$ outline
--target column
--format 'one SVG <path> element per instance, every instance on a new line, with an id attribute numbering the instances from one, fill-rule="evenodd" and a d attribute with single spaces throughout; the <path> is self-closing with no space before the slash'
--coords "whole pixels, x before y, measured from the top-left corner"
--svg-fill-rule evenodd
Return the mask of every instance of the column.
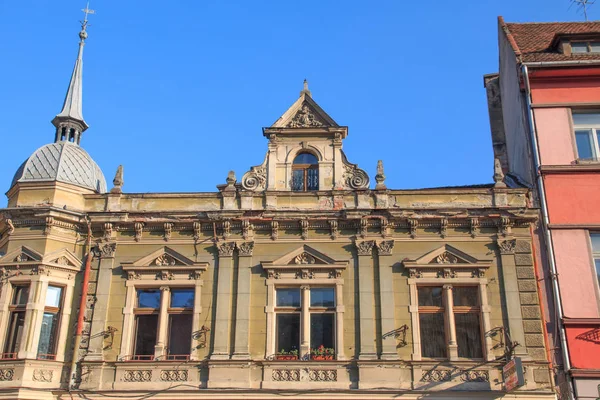
<path id="1" fill-rule="evenodd" d="M 250 301 L 251 299 L 251 278 L 252 258 L 254 242 L 246 242 L 237 244 L 239 259 L 237 289 L 237 295 L 236 320 L 234 344 L 234 351 L 232 359 L 250 359 L 249 344 Z"/>
<path id="2" fill-rule="evenodd" d="M 301 299 L 302 303 L 301 322 L 301 333 L 300 356 L 306 355 L 310 356 L 310 314 L 309 310 L 310 306 L 310 286 L 301 286 Z"/>
<path id="3" fill-rule="evenodd" d="M 336 287 L 336 349 L 336 360 L 345 360 L 344 349 L 344 337 L 343 324 L 345 308 L 343 301 L 343 285 L 337 282 Z"/>
<path id="4" fill-rule="evenodd" d="M 119 360 L 124 360 L 132 354 L 133 354 L 133 347 L 132 343 L 133 339 L 133 332 L 135 321 L 135 316 L 133 311 L 135 306 L 136 296 L 136 289 L 132 280 L 128 280 L 126 283 L 127 289 L 125 305 L 123 309 L 123 328 Z"/>
<path id="5" fill-rule="evenodd" d="M 116 243 L 105 243 L 99 245 L 96 253 L 100 258 L 97 274 L 95 292 L 88 292 L 88 297 L 95 296 L 94 310 L 91 325 L 84 321 L 84 333 L 88 332 L 90 336 L 89 343 L 89 350 L 85 358 L 86 361 L 103 361 L 103 352 L 107 318 L 109 304 L 114 258 L 116 247 Z"/>
<path id="6" fill-rule="evenodd" d="M 443 285 L 446 319 L 447 323 L 446 325 L 446 329 L 448 340 L 448 357 L 450 361 L 458 360 L 458 348 L 456 334 L 455 323 L 455 319 L 453 309 L 453 298 L 452 285 Z"/>
<path id="7" fill-rule="evenodd" d="M 515 356 L 528 356 L 525 344 L 525 338 L 518 283 L 517 270 L 514 256 L 516 241 L 513 239 L 508 239 L 497 243 L 500 251 L 502 278 L 502 283 L 504 290 L 504 294 L 503 298 L 505 299 L 509 334 L 512 341 L 521 344 L 514 349 Z"/>
<path id="8" fill-rule="evenodd" d="M 380 310 L 381 320 L 381 331 L 382 337 L 395 329 L 395 303 L 393 287 L 393 276 L 392 272 L 393 258 L 391 257 L 394 244 L 392 239 L 387 241 L 383 241 L 377 244 L 377 249 L 379 265 Z M 381 359 L 398 359 L 398 354 L 396 348 L 396 340 L 393 334 L 382 340 Z"/>
<path id="9" fill-rule="evenodd" d="M 234 242 L 217 243 L 218 255 L 219 253 L 218 264 L 217 291 L 216 296 L 216 314 L 214 324 L 212 331 L 213 337 L 213 351 L 210 357 L 212 359 L 229 359 L 229 344 L 230 328 L 229 324 L 230 320 L 232 289 L 231 291 L 233 268 L 233 253 L 235 246 Z"/>
<path id="10" fill-rule="evenodd" d="M 199 270 L 193 273 L 192 276 L 195 281 L 194 294 L 194 304 L 192 326 L 193 326 L 192 333 L 193 337 L 192 345 L 190 351 L 190 360 L 200 360 L 199 353 L 201 348 L 198 341 L 200 338 L 198 335 L 196 338 L 197 333 L 202 329 L 202 321 L 201 317 L 202 311 L 201 298 L 203 282 L 201 278 L 203 272 Z"/>
<path id="11" fill-rule="evenodd" d="M 375 346 L 374 302 L 374 284 L 373 263 L 372 250 L 374 245 L 374 241 L 364 241 L 362 242 L 355 242 L 358 258 L 358 280 L 356 283 L 359 287 L 360 342 L 359 359 L 376 359 L 377 357 Z"/>
<path id="12" fill-rule="evenodd" d="M 169 305 L 170 288 L 167 286 L 160 286 L 161 295 L 161 299 L 157 335 L 157 343 L 155 347 L 155 359 L 160 360 L 165 360 L 167 355 L 167 351 L 166 346 L 168 331 L 168 314 L 167 310 Z"/>

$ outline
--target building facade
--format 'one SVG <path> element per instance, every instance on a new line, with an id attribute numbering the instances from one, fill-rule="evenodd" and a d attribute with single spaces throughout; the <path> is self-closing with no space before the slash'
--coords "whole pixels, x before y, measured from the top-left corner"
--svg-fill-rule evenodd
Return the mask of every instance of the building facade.
<path id="1" fill-rule="evenodd" d="M 35 151 L 18 170 L 8 192 L 8 207 L 1 210 L 0 239 L 2 283 L 0 291 L 0 397 L 5 398 L 191 398 L 251 398 L 321 396 L 342 398 L 553 399 L 533 257 L 531 230 L 539 212 L 529 207 L 530 189 L 507 187 L 498 162 L 492 184 L 415 190 L 387 189 L 382 162 L 378 163 L 373 186 L 367 173 L 349 161 L 342 149 L 349 128 L 337 124 L 314 100 L 306 84 L 297 101 L 272 125 L 262 130 L 268 144 L 263 163 L 250 168 L 239 181 L 232 171 L 214 193 L 124 193 L 123 168 L 118 169 L 109 191 L 101 170 L 81 146 L 86 124 L 82 116 L 81 93 L 82 52 L 87 32 L 83 27 L 77 60 L 62 112 L 54 119 L 54 141 Z M 523 362 L 525 381 L 508 394 L 501 369 L 516 355 Z"/>
<path id="2" fill-rule="evenodd" d="M 600 296 L 599 286 L 600 268 L 600 214 L 597 197 L 600 192 L 599 144 L 600 134 L 600 22 L 566 23 L 507 23 L 499 17 L 500 73 L 486 78 L 495 155 L 502 161 L 503 168 L 513 183 L 534 189 L 535 203 L 542 211 L 541 225 L 536 233 L 541 244 L 537 257 L 539 273 L 543 278 L 547 309 L 546 316 L 550 346 L 557 351 L 551 357 L 564 398 L 593 399 L 600 397 Z"/>

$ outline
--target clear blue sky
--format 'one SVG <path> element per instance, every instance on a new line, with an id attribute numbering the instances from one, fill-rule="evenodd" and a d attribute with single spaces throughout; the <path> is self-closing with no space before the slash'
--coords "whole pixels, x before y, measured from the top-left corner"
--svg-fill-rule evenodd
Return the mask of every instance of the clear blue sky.
<path id="1" fill-rule="evenodd" d="M 347 157 L 374 177 L 377 159 L 384 160 L 388 187 L 397 189 L 485 183 L 492 182 L 493 160 L 483 74 L 497 72 L 497 15 L 513 22 L 583 20 L 568 0 L 445 0 L 415 1 L 251 0 L 154 1 L 92 0 L 89 33 L 84 56 L 84 115 L 90 127 L 83 135 L 82 145 L 100 165 L 110 186 L 118 164 L 124 164 L 125 192 L 187 192 L 214 191 L 232 168 L 239 179 L 250 166 L 262 163 L 268 145 L 260 129 L 273 123 L 296 99 L 306 77 L 314 98 L 339 124 L 349 126 L 349 137 L 343 142 Z M 7 191 L 15 170 L 35 149 L 54 140 L 54 128 L 49 122 L 60 110 L 76 55 L 83 0 L 0 0 L 0 80 L 0 108 L 3 148 L 0 169 L 0 189 Z M 591 19 L 600 17 L 600 3 L 590 8 Z"/>

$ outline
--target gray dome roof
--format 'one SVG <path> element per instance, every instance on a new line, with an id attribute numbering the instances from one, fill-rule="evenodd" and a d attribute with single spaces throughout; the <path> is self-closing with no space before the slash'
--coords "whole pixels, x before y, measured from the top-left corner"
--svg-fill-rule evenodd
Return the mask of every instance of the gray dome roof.
<path id="1" fill-rule="evenodd" d="M 67 141 L 48 144 L 38 149 L 20 166 L 13 179 L 11 187 L 18 182 L 33 182 L 56 181 L 75 185 L 101 193 L 106 193 L 106 182 L 102 172 L 98 166 L 84 149 L 77 145 Z"/>

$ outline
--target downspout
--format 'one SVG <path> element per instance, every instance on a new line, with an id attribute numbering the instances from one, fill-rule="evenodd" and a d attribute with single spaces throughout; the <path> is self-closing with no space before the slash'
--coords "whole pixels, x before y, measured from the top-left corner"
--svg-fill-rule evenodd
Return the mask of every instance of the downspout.
<path id="1" fill-rule="evenodd" d="M 530 139 L 533 147 L 534 164 L 542 215 L 542 227 L 547 245 L 548 260 L 550 268 L 554 298 L 554 304 L 557 316 L 556 322 L 559 326 L 559 334 L 561 343 L 561 347 L 567 382 L 569 386 L 569 391 L 574 394 L 574 387 L 569 373 L 571 368 L 569 353 L 567 345 L 563 321 L 563 312 L 561 295 L 559 285 L 551 232 L 548 227 L 549 223 L 549 217 L 545 192 L 545 187 L 542 175 L 540 171 L 540 157 L 536 134 L 535 124 L 531 100 L 531 92 L 527 65 L 522 63 L 522 71 L 526 92 L 526 98 L 528 114 Z"/>
<path id="2" fill-rule="evenodd" d="M 91 252 L 92 234 L 90 221 L 86 215 L 87 233 L 87 240 L 86 247 L 87 253 L 82 284 L 81 296 L 75 337 L 70 372 L 69 390 L 75 387 L 76 377 L 76 372 L 78 360 L 78 350 L 81 342 L 87 298 L 91 266 L 92 253 Z"/>

